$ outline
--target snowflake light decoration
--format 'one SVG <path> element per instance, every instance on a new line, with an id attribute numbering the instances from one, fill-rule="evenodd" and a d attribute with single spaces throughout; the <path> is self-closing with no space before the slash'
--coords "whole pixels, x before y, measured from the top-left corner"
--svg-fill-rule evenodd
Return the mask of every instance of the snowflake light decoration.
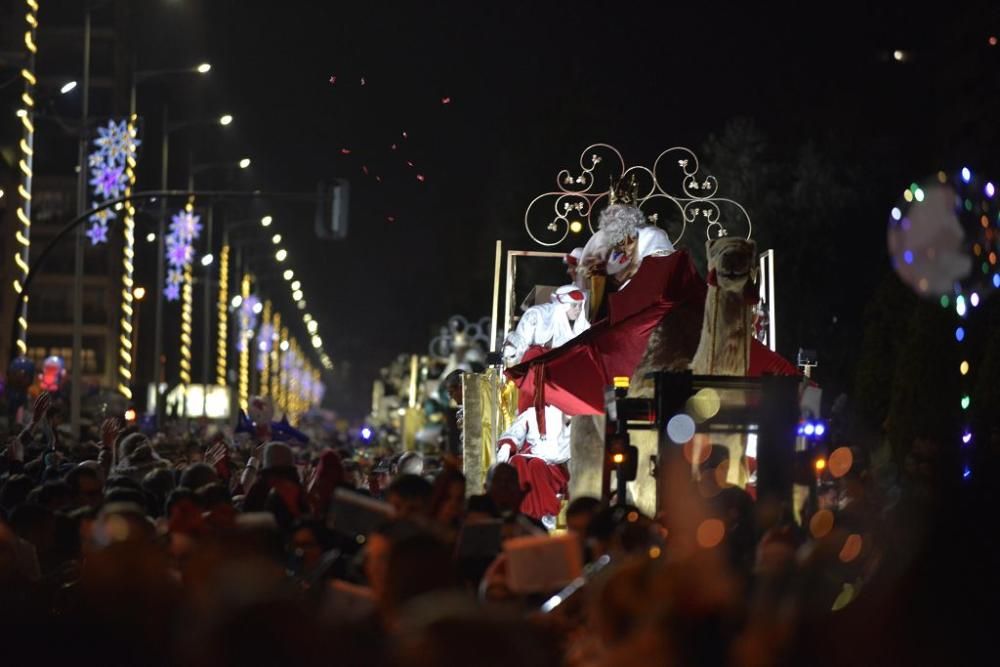
<path id="1" fill-rule="evenodd" d="M 129 180 L 125 170 L 129 160 L 135 160 L 137 149 L 141 142 L 136 137 L 135 129 L 129 127 L 127 120 L 109 120 L 106 126 L 98 127 L 98 137 L 94 140 L 95 150 L 87 157 L 91 178 L 89 182 L 94 189 L 94 194 L 99 200 L 94 206 L 99 205 L 101 200 L 115 199 L 121 197 Z M 87 233 L 93 244 L 107 243 L 108 222 L 117 216 L 109 209 L 104 209 L 90 217 L 91 226 Z"/>
<path id="2" fill-rule="evenodd" d="M 87 230 L 86 234 L 90 239 L 92 245 L 96 245 L 107 242 L 108 227 L 104 224 L 100 223 L 96 223 Z"/>
<path id="3" fill-rule="evenodd" d="M 194 242 L 199 238 L 202 228 L 200 217 L 189 210 L 183 209 L 171 217 L 170 232 L 166 239 L 166 258 L 170 266 L 167 271 L 167 282 L 172 285 L 182 286 L 184 282 L 183 268 L 195 260 Z"/>
<path id="4" fill-rule="evenodd" d="M 238 351 L 242 352 L 246 350 L 248 343 L 253 337 L 252 333 L 257 323 L 257 314 L 255 311 L 256 306 L 260 304 L 260 299 L 254 295 L 250 295 L 243 300 L 239 308 L 239 335 L 237 345 Z"/>
<path id="5" fill-rule="evenodd" d="M 124 188 L 126 177 L 124 173 L 124 167 L 119 165 L 104 165 L 100 167 L 92 169 L 92 177 L 89 183 L 94 186 L 94 194 L 104 199 L 113 199 L 119 197 Z"/>
<path id="6" fill-rule="evenodd" d="M 170 225 L 171 235 L 182 241 L 189 243 L 199 238 L 202 228 L 200 221 L 200 216 L 196 215 L 191 212 L 185 210 L 172 216 L 172 220 Z"/>
<path id="7" fill-rule="evenodd" d="M 172 237 L 168 239 L 167 259 L 171 266 L 180 269 L 192 261 L 194 253 L 193 248 L 190 243 L 184 242 Z"/>
<path id="8" fill-rule="evenodd" d="M 170 283 L 164 290 L 164 294 L 165 298 L 169 301 L 178 301 L 180 298 L 180 285 L 176 283 Z"/>

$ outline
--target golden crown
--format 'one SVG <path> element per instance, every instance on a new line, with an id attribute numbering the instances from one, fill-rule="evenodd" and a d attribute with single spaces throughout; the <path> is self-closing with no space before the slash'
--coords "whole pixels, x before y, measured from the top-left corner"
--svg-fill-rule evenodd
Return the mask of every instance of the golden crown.
<path id="1" fill-rule="evenodd" d="M 625 205 L 638 206 L 639 200 L 638 184 L 634 173 L 620 179 L 616 182 L 612 177 L 609 193 L 609 204 L 620 204 Z"/>

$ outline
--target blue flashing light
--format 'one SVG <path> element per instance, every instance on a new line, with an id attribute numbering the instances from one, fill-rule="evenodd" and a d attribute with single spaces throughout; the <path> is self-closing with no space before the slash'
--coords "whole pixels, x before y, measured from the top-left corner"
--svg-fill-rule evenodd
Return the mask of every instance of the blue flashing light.
<path id="1" fill-rule="evenodd" d="M 957 327 L 955 333 L 955 337 L 958 342 L 962 342 L 965 337 L 965 331 L 963 327 Z"/>
<path id="2" fill-rule="evenodd" d="M 815 432 L 815 428 L 816 428 L 814 424 L 810 422 L 805 425 L 804 430 L 805 435 L 812 436 Z"/>
<path id="3" fill-rule="evenodd" d="M 972 173 L 967 167 L 963 167 L 961 171 L 961 175 L 962 179 L 965 183 L 969 183 L 972 177 Z"/>
<path id="4" fill-rule="evenodd" d="M 824 435 L 825 431 L 825 426 L 821 423 L 815 424 L 815 428 L 814 432 L 817 437 Z"/>
<path id="5" fill-rule="evenodd" d="M 992 280 L 994 287 L 999 288 L 1000 288 L 1000 273 L 995 273 Z"/>
<path id="6" fill-rule="evenodd" d="M 970 467 L 966 466 L 964 469 L 963 473 L 963 477 L 964 479 L 968 479 L 972 477 L 972 472 Z"/>
<path id="7" fill-rule="evenodd" d="M 360 433 L 362 438 L 365 440 L 370 440 L 373 434 L 372 430 L 366 426 L 362 428 Z"/>
<path id="8" fill-rule="evenodd" d="M 913 263 L 914 259 L 913 252 L 909 250 L 906 250 L 903 255 L 904 261 L 908 265 Z"/>

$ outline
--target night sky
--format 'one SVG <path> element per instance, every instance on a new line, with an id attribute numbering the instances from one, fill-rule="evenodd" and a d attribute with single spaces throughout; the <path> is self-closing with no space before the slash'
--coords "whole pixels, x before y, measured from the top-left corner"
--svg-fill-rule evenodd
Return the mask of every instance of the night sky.
<path id="1" fill-rule="evenodd" d="M 254 166 L 227 184 L 237 187 L 311 192 L 320 178 L 348 177 L 353 187 L 349 238 L 339 242 L 315 240 L 310 208 L 279 202 L 266 206 L 288 243 L 290 255 L 337 371 L 330 380 L 332 405 L 358 416 L 366 409 L 374 372 L 400 352 L 423 352 L 435 329 L 454 312 L 478 319 L 490 311 L 493 241 L 530 250 L 521 222 L 525 205 L 550 187 L 559 168 L 575 166 L 580 150 L 597 141 L 612 143 L 632 162 L 650 163 L 668 145 L 700 146 L 734 117 L 750 118 L 779 150 L 791 151 L 817 137 L 840 150 L 830 158 L 843 172 L 871 169 L 871 177 L 854 178 L 874 205 L 836 223 L 835 241 L 855 250 L 856 267 L 819 266 L 842 277 L 842 292 L 857 297 L 836 302 L 848 336 L 859 335 L 862 308 L 887 264 L 884 247 L 886 211 L 905 183 L 963 159 L 996 167 L 987 147 L 994 138 L 998 49 L 989 49 L 987 38 L 1000 24 L 985 2 L 926 11 L 911 2 L 887 9 L 825 4 L 814 9 L 761 7 L 762 3 L 512 3 L 239 2 L 232 0 L 142 2 L 140 69 L 212 61 L 211 78 L 197 83 L 174 82 L 140 97 L 140 110 L 168 96 L 175 118 L 231 112 L 237 120 L 223 138 L 198 138 L 196 162 L 251 155 Z M 812 299 L 783 304 L 779 317 L 794 319 L 809 309 L 831 310 L 822 293 Z M 785 340 L 789 357 L 800 344 L 822 348 L 827 340 Z M 892 62 L 894 48 L 913 53 L 910 63 Z M 382 185 L 363 175 L 362 165 L 383 176 Z M 783 239 L 771 239 L 780 254 Z"/>

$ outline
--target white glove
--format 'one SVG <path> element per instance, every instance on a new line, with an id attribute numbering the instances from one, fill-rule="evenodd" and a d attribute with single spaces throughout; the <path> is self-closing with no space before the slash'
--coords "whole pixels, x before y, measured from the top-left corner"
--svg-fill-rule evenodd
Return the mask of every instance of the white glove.
<path id="1" fill-rule="evenodd" d="M 496 458 L 498 463 L 504 463 L 508 462 L 511 456 L 512 452 L 512 447 L 508 444 L 504 444 L 498 449 Z"/>

